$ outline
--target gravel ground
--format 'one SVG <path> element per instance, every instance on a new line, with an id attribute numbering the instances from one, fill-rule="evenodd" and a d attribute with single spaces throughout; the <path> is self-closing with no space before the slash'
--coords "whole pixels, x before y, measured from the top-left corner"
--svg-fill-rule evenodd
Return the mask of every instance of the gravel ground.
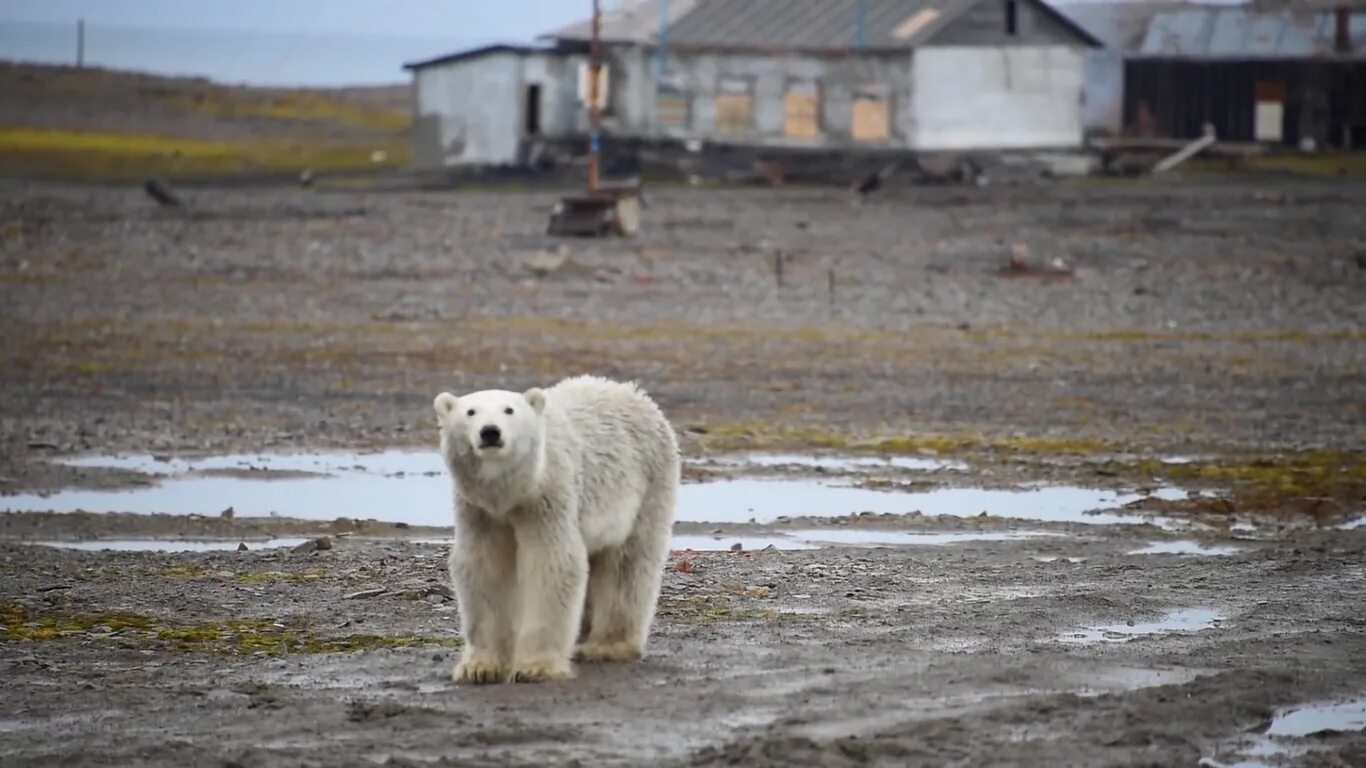
<path id="1" fill-rule="evenodd" d="M 73 487 L 120 488 L 153 482 L 133 472 L 63 466 L 49 459 L 78 452 L 199 453 L 435 445 L 429 403 L 437 391 L 540 385 L 585 371 L 642 381 L 677 425 L 691 459 L 735 448 L 805 448 L 952 455 L 963 471 L 860 480 L 876 487 L 1010 486 L 1047 480 L 1126 490 L 1175 483 L 1215 495 L 1142 506 L 1189 521 L 1201 543 L 1237 547 L 1229 556 L 1130 555 L 1142 544 L 1176 537 L 1152 526 L 1041 525 L 1003 518 L 847 517 L 723 528 L 753 535 L 811 523 L 924 532 L 1034 530 L 1062 535 L 946 546 L 679 554 L 670 563 L 652 656 L 640 665 L 584 667 L 573 684 L 462 689 L 446 683 L 459 640 L 439 547 L 410 539 L 441 534 L 379 523 L 0 513 L 0 764 L 29 765 L 602 765 L 1195 765 L 1203 755 L 1224 764 L 1261 752 L 1264 763 L 1330 767 L 1366 763 L 1366 738 L 1359 730 L 1292 739 L 1263 734 L 1280 708 L 1366 695 L 1365 530 L 1332 528 L 1366 511 L 1366 185 L 1355 182 L 1190 177 L 1159 181 L 890 190 L 860 206 L 830 190 L 654 190 L 639 239 L 561 242 L 542 235 L 554 191 L 381 192 L 363 189 L 186 189 L 186 210 L 159 210 L 136 189 L 0 182 L 0 496 Z M 246 553 L 99 553 L 32 547 L 25 539 L 210 536 L 252 542 Z M 324 552 L 257 551 L 264 536 L 334 536 Z M 1012 255 L 1035 267 L 1060 259 L 1067 275 L 1003 271 Z M 1122 639 L 1174 611 L 1182 631 Z M 1070 643 L 1070 634 L 1113 623 L 1105 643 Z M 702 461 L 688 471 L 693 483 L 737 470 Z"/>

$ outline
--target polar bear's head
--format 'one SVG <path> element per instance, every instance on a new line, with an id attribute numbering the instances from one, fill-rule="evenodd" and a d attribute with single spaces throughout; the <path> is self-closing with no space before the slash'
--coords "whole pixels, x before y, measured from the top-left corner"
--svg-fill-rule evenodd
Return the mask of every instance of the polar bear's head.
<path id="1" fill-rule="evenodd" d="M 500 462 L 537 455 L 543 439 L 542 414 L 545 407 L 545 395 L 541 389 L 531 389 L 524 393 L 501 390 L 485 390 L 458 397 L 445 391 L 435 398 L 434 404 L 440 427 L 443 453 L 456 459 L 478 462 Z"/>

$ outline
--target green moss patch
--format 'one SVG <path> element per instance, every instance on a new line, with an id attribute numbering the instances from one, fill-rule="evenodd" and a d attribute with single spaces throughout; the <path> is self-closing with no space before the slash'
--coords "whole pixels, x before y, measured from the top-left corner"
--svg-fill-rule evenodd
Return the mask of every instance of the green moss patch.
<path id="1" fill-rule="evenodd" d="M 409 635 L 355 634 L 337 637 L 323 637 L 305 628 L 268 618 L 209 621 L 190 624 L 173 624 L 157 618 L 129 612 L 33 615 L 17 603 L 0 604 L 0 642 L 37 642 L 69 637 L 78 637 L 146 649 L 238 655 L 264 654 L 274 656 L 296 653 L 344 653 L 382 648 L 435 647 L 460 647 L 459 638 L 439 638 Z"/>

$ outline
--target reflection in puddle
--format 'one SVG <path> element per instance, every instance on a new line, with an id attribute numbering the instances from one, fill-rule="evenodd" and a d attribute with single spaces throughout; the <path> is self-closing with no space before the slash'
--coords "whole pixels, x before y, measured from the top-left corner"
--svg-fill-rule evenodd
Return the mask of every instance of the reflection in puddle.
<path id="1" fill-rule="evenodd" d="M 1058 638 L 1062 642 L 1086 644 L 1125 642 L 1142 637 L 1179 632 L 1195 632 L 1215 627 L 1223 618 L 1219 611 L 1207 609 L 1186 609 L 1169 613 L 1155 621 L 1112 624 L 1086 628 L 1080 631 L 1066 633 Z"/>
<path id="2" fill-rule="evenodd" d="M 714 463 L 726 466 L 744 466 L 769 468 L 784 467 L 798 467 L 840 472 L 850 472 L 883 469 L 898 469 L 920 471 L 967 470 L 969 465 L 958 461 L 900 456 L 866 456 L 811 454 L 747 453 L 713 458 Z"/>
<path id="3" fill-rule="evenodd" d="M 782 536 L 753 536 L 739 535 L 735 536 L 697 535 L 674 535 L 670 542 L 670 550 L 718 551 L 731 550 L 738 544 L 743 551 L 761 550 L 771 546 L 781 550 L 791 550 L 814 549 L 817 545 Z"/>
<path id="4" fill-rule="evenodd" d="M 235 551 L 244 542 L 249 550 L 273 549 L 297 546 L 309 540 L 302 538 L 276 538 L 262 541 L 223 540 L 142 539 L 132 540 L 37 541 L 31 544 L 57 548 L 90 551 L 163 552 L 190 552 Z"/>
<path id="5" fill-rule="evenodd" d="M 1174 555 L 1197 556 L 1224 556 L 1238 553 L 1238 548 L 1230 546 L 1205 546 L 1193 540 L 1177 540 L 1173 541 L 1154 542 L 1143 548 L 1130 551 L 1125 554 L 1132 555 Z"/>
<path id="6" fill-rule="evenodd" d="M 1277 715 L 1266 732 L 1269 736 L 1303 737 L 1327 731 L 1344 732 L 1357 732 L 1366 730 L 1366 697 L 1335 704 L 1314 705 L 1291 709 Z"/>
<path id="7" fill-rule="evenodd" d="M 921 533 L 859 529 L 807 529 L 786 531 L 773 536 L 675 535 L 671 541 L 671 549 L 691 549 L 699 551 L 715 551 L 732 549 L 738 543 L 744 551 L 764 549 L 769 546 L 787 550 L 820 548 L 826 546 L 938 546 L 977 541 L 1006 541 L 1037 537 L 1051 534 L 1040 532 Z"/>
<path id="8" fill-rule="evenodd" d="M 153 472 L 163 478 L 157 485 L 114 491 L 65 490 L 46 496 L 31 494 L 0 497 L 0 510 L 74 512 L 79 511 L 216 515 L 231 505 L 239 517 L 279 516 L 317 520 L 343 518 L 372 519 L 416 525 L 446 526 L 451 523 L 451 482 L 436 451 L 392 451 L 377 453 L 243 455 L 163 461 L 146 456 L 68 460 L 83 467 L 112 466 Z M 780 517 L 843 516 L 854 513 L 943 515 L 969 518 L 980 514 L 1040 521 L 1106 524 L 1143 522 L 1140 517 L 1112 512 L 1087 515 L 1090 510 L 1117 507 L 1145 497 L 1077 487 L 1044 487 L 1019 490 L 952 488 L 919 492 L 880 491 L 795 478 L 748 478 L 680 486 L 677 520 L 720 523 L 771 522 Z M 253 470 L 326 473 L 277 479 L 194 473 Z M 1169 488 L 1157 491 L 1157 498 L 1182 499 L 1186 492 Z"/>

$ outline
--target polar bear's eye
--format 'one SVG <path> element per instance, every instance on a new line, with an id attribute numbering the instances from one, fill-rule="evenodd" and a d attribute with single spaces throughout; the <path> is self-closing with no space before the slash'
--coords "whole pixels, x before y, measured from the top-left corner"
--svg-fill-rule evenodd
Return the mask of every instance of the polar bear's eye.
<path id="1" fill-rule="evenodd" d="M 467 416 L 471 417 L 475 415 L 475 409 L 472 408 L 467 411 Z"/>
<path id="2" fill-rule="evenodd" d="M 514 412 L 513 408 L 509 407 L 507 407 L 504 412 L 508 415 L 512 415 Z"/>

